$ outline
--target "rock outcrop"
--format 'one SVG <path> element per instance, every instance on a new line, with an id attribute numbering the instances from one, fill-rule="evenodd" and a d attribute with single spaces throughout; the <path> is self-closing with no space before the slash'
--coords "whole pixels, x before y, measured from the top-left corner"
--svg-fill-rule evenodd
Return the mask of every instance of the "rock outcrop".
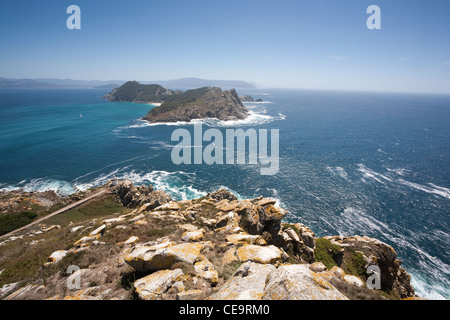
<path id="1" fill-rule="evenodd" d="M 281 266 L 276 270 L 267 276 L 263 299 L 270 300 L 348 300 L 348 298 L 336 289 L 333 285 L 310 270 L 308 266 L 303 264 L 297 264 L 293 265 L 287 265 Z"/>
<path id="2" fill-rule="evenodd" d="M 143 209 L 148 211 L 160 206 L 161 205 L 172 201 L 171 197 L 166 193 L 162 191 L 158 190 L 154 190 L 153 186 L 149 185 L 148 187 L 144 186 L 134 186 L 130 180 L 124 180 L 114 186 L 113 192 L 116 192 L 121 201 L 122 205 L 131 208 L 135 208 L 141 205 L 146 205 Z"/>
<path id="3" fill-rule="evenodd" d="M 226 190 L 219 190 L 199 199 L 174 201 L 166 194 L 156 191 L 150 186 L 135 187 L 129 180 L 106 185 L 111 195 L 126 208 L 126 212 L 95 219 L 78 226 L 70 225 L 59 231 L 72 240 L 67 247 L 51 249 L 44 257 L 39 275 L 24 281 L 7 283 L 0 288 L 1 297 L 8 299 L 61 299 L 70 300 L 119 299 L 166 300 L 212 299 L 229 300 L 241 299 L 262 300 L 280 299 L 285 300 L 317 299 L 336 300 L 359 299 L 386 299 L 386 297 L 414 298 L 414 289 L 393 248 L 375 239 L 357 236 L 349 237 L 334 236 L 317 239 L 313 231 L 303 224 L 281 222 L 289 213 L 276 205 L 276 200 L 262 197 L 242 201 Z M 381 291 L 367 289 L 365 269 L 372 265 L 379 266 L 381 275 Z M 321 239 L 336 246 L 335 264 L 331 267 L 318 252 Z M 81 263 L 80 269 L 69 275 L 64 276 L 66 266 Z M 79 286 L 74 289 L 68 288 L 67 283 L 80 279 Z M 355 268 L 355 260 L 362 269 Z"/>
<path id="4" fill-rule="evenodd" d="M 360 255 L 365 262 L 364 268 L 366 269 L 372 265 L 378 266 L 380 270 L 381 289 L 390 292 L 392 291 L 401 298 L 413 297 L 415 292 L 413 287 L 410 282 L 410 277 L 407 273 L 401 266 L 402 262 L 397 258 L 397 254 L 392 247 L 376 239 L 365 236 L 350 236 L 346 237 L 336 236 L 323 237 L 329 240 L 333 243 L 343 248 L 343 260 L 342 264 L 345 265 L 347 259 L 356 253 Z"/>

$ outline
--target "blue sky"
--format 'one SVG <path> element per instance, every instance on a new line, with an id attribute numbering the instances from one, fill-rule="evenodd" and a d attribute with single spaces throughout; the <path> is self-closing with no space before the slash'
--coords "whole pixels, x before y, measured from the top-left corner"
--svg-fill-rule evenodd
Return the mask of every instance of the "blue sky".
<path id="1" fill-rule="evenodd" d="M 303 1 L 229 0 L 225 1 L 201 0 L 147 0 L 111 1 L 104 0 L 38 1 L 8 0 L 2 2 L 0 12 L 0 78 L 39 78 L 46 77 L 94 80 L 164 80 L 187 77 L 249 81 L 267 87 L 348 90 L 450 93 L 450 0 L 419 1 L 391 0 L 313 0 Z M 66 28 L 67 8 L 71 3 L 81 7 L 81 30 L 70 30 Z M 374 4 L 381 8 L 381 30 L 370 30 L 366 28 L 367 7 Z"/>

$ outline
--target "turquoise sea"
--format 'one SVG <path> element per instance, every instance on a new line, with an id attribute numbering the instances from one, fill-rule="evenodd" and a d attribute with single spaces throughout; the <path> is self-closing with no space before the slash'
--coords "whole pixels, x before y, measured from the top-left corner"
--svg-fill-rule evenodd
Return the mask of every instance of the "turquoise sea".
<path id="1" fill-rule="evenodd" d="M 450 96 L 444 95 L 310 91 L 270 89 L 237 90 L 240 95 L 248 94 L 263 99 L 264 103 L 245 103 L 253 115 L 248 120 L 234 122 L 204 121 L 204 129 L 213 127 L 223 131 L 229 128 L 279 129 L 280 149 L 280 169 L 275 176 L 261 176 L 259 165 L 173 165 L 170 152 L 176 143 L 171 141 L 171 133 L 178 128 L 194 129 L 190 124 L 164 125 L 150 125 L 140 120 L 152 106 L 132 103 L 110 103 L 101 98 L 108 90 L 17 90 L 0 90 L 0 189 L 53 190 L 65 194 L 101 185 L 113 177 L 128 178 L 138 184 L 151 184 L 170 193 L 174 199 L 195 198 L 221 187 L 227 188 L 243 199 L 261 195 L 276 198 L 279 204 L 290 212 L 287 220 L 305 223 L 319 236 L 332 235 L 366 235 L 377 238 L 393 246 L 404 263 L 403 267 L 412 275 L 412 282 L 419 296 L 435 299 L 450 299 L 450 171 Z"/>

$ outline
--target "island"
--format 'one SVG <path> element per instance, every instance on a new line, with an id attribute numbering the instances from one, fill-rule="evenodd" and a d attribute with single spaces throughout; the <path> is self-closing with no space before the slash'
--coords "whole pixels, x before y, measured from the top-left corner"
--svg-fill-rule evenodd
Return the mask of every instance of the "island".
<path id="1" fill-rule="evenodd" d="M 177 122 L 189 122 L 195 119 L 215 118 L 222 121 L 235 120 L 241 120 L 247 118 L 250 113 L 242 103 L 235 89 L 223 90 L 218 87 L 204 87 L 185 91 L 177 90 L 175 91 L 167 89 L 157 84 L 141 84 L 136 81 L 129 81 L 119 87 L 113 90 L 108 94 L 104 96 L 108 101 L 158 104 L 158 106 L 151 109 L 142 119 L 154 123 Z"/>

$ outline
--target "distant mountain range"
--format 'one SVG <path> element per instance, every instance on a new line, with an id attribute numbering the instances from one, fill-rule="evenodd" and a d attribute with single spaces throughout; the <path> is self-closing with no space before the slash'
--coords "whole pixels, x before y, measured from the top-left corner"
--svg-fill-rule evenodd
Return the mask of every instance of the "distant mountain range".
<path id="1" fill-rule="evenodd" d="M 51 78 L 25 79 L 16 79 L 0 78 L 0 89 L 51 89 L 84 88 L 92 88 L 113 89 L 119 87 L 127 81 L 125 80 L 114 80 L 108 81 L 86 80 L 61 79 Z M 256 88 L 255 85 L 244 81 L 224 80 L 211 80 L 195 78 L 181 78 L 181 79 L 158 81 L 141 81 L 142 84 L 158 84 L 167 88 L 184 89 L 198 88 L 207 86 L 214 87 L 220 87 L 225 89 L 232 88 Z"/>

